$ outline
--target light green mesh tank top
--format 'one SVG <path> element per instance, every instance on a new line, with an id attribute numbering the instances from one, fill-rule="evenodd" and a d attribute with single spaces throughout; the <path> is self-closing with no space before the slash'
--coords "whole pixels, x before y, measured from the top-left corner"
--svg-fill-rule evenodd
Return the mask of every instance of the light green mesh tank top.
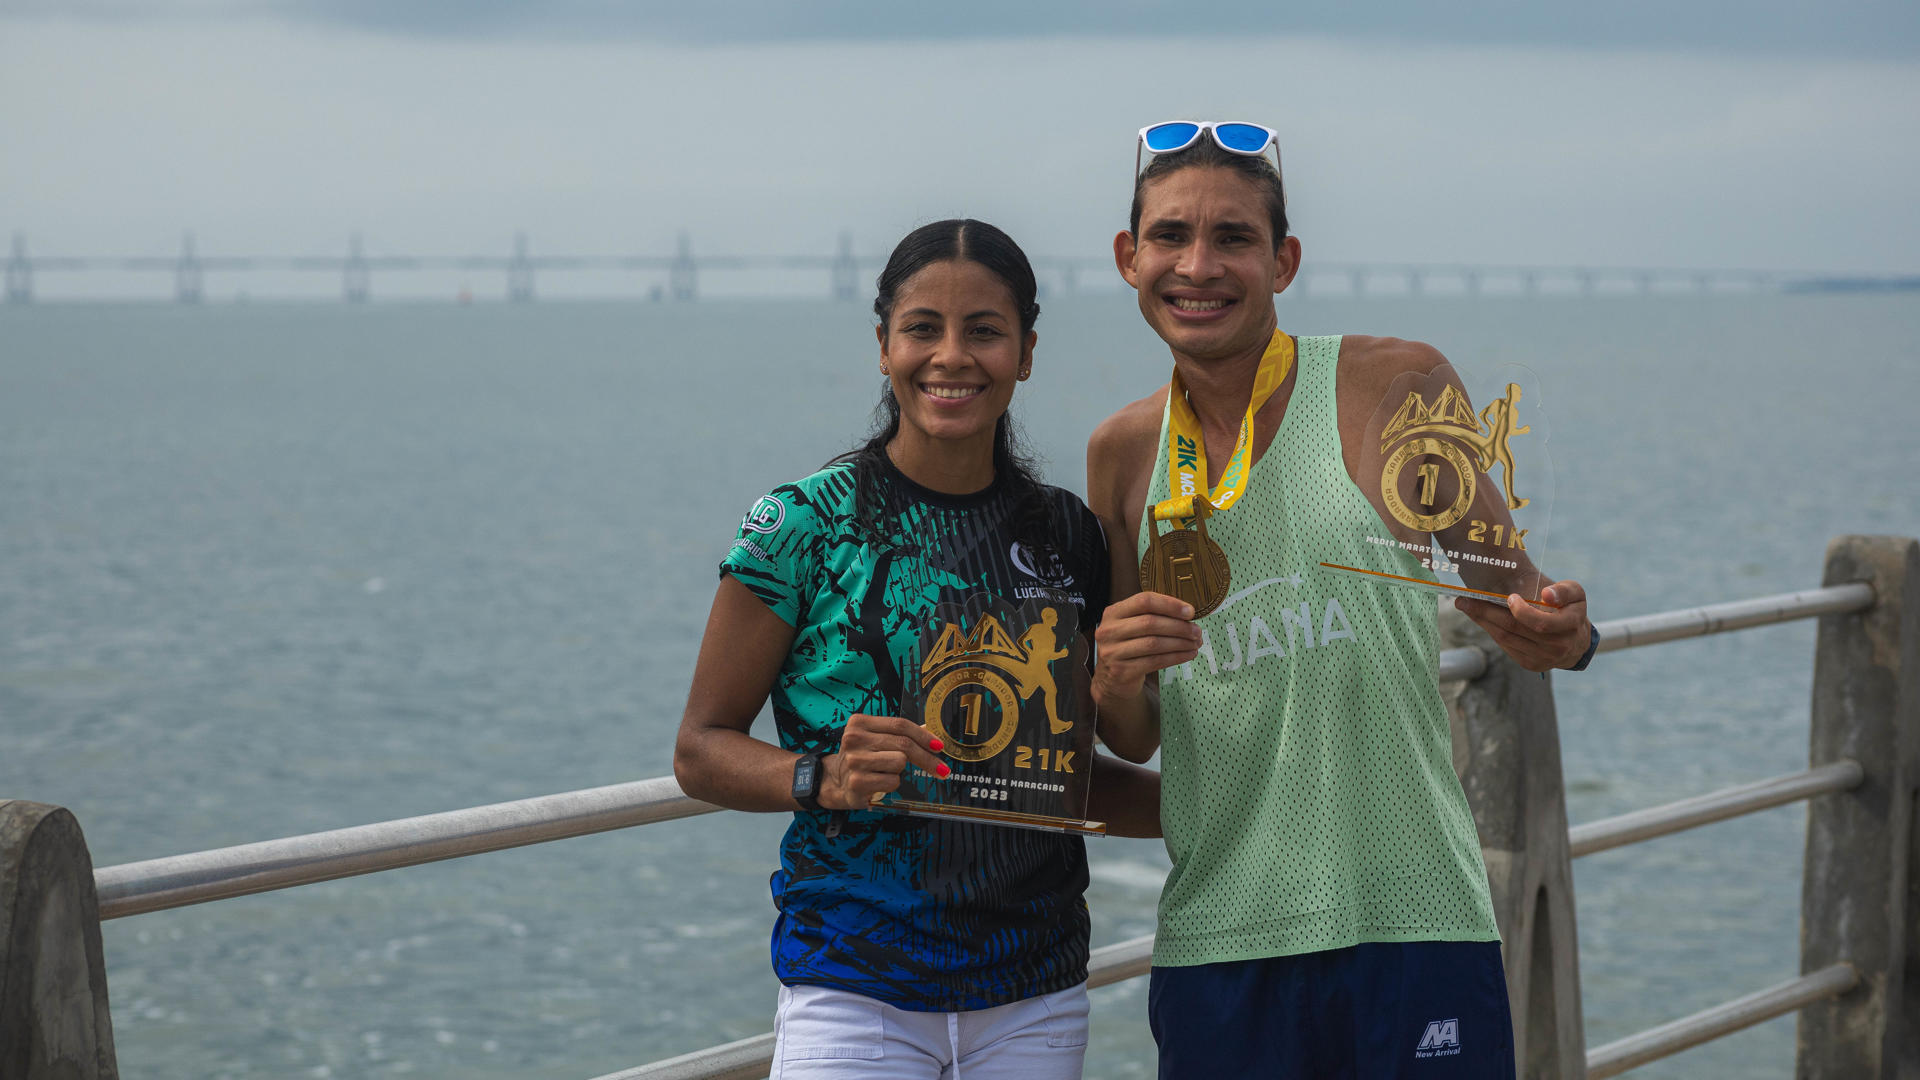
<path id="1" fill-rule="evenodd" d="M 1207 526 L 1232 563 L 1232 591 L 1219 608 L 1200 620 L 1205 643 L 1196 661 L 1161 673 L 1163 826 L 1173 865 L 1160 902 L 1154 964 L 1178 966 L 1329 950 L 1368 941 L 1499 940 L 1472 817 L 1451 762 L 1450 730 L 1437 685 L 1438 642 L 1434 596 L 1320 569 L 1322 561 L 1430 579 L 1410 553 L 1368 540 L 1391 535 L 1348 475 L 1341 456 L 1335 393 L 1340 337 L 1300 338 L 1296 384 L 1279 433 L 1252 469 L 1248 492 Z M 1165 462 L 1157 462 L 1146 505 L 1169 497 Z"/>

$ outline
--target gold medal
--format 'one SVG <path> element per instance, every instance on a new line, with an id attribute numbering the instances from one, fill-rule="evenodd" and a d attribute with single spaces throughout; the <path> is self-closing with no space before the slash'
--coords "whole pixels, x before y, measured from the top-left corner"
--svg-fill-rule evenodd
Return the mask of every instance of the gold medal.
<path id="1" fill-rule="evenodd" d="M 1177 508 L 1185 512 L 1165 516 L 1192 517 L 1195 528 L 1172 528 L 1164 534 L 1158 531 L 1157 522 L 1163 518 L 1159 507 L 1149 508 L 1149 542 L 1140 564 L 1141 590 L 1171 595 L 1192 605 L 1197 619 L 1217 609 L 1227 596 L 1231 585 L 1231 569 L 1224 550 L 1208 536 L 1205 521 L 1214 508 L 1204 498 L 1193 497 L 1190 504 Z"/>
<path id="2" fill-rule="evenodd" d="M 1218 484 L 1205 491 L 1208 470 L 1203 433 L 1176 366 L 1168 389 L 1167 454 L 1170 498 L 1146 509 L 1147 547 L 1140 564 L 1141 589 L 1173 596 L 1194 606 L 1195 619 L 1212 612 L 1225 600 L 1231 585 L 1230 565 L 1223 549 L 1208 536 L 1205 519 L 1214 512 L 1227 510 L 1248 489 L 1256 414 L 1284 382 L 1295 362 L 1295 343 L 1288 334 L 1275 330 L 1258 364 L 1248 406 L 1234 447 Z M 1159 533 L 1156 523 L 1163 520 L 1175 523 L 1168 533 Z M 1193 528 L 1179 527 L 1190 519 Z"/>

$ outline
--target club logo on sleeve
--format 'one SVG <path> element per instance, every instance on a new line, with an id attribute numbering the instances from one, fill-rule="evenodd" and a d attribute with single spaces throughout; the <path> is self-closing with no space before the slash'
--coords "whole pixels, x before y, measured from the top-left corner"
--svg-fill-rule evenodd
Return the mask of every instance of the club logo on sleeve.
<path id="1" fill-rule="evenodd" d="M 1423 1059 L 1444 1056 L 1452 1056 L 1461 1053 L 1459 1034 L 1459 1020 L 1455 1019 L 1429 1021 L 1415 1050 L 1415 1057 Z"/>
<path id="2" fill-rule="evenodd" d="M 769 534 L 778 530 L 784 520 L 785 508 L 780 500 L 769 494 L 761 497 L 743 520 L 742 527 L 749 531 L 765 534 Z"/>

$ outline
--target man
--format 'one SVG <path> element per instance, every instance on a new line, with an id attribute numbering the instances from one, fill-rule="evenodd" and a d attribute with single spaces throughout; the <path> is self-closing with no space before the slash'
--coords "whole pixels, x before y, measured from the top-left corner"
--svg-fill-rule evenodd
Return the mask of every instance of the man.
<path id="1" fill-rule="evenodd" d="M 1162 750 L 1162 824 L 1174 865 L 1163 891 L 1148 1007 L 1164 1077 L 1512 1077 L 1512 1033 L 1496 926 L 1472 818 L 1451 763 L 1449 726 L 1437 686 L 1436 604 L 1431 594 L 1320 568 L 1323 561 L 1404 577 L 1426 577 L 1418 558 L 1385 537 L 1422 547 L 1428 540 L 1386 511 L 1376 421 L 1380 405 L 1414 385 L 1458 384 L 1440 353 L 1423 343 L 1355 336 L 1295 339 L 1278 332 L 1274 301 L 1299 271 L 1301 244 L 1287 233 L 1282 177 L 1264 153 L 1273 133 L 1251 125 L 1157 125 L 1141 133 L 1146 149 L 1161 151 L 1137 178 L 1129 230 L 1115 237 L 1115 262 L 1174 358 L 1176 400 L 1165 386 L 1107 419 L 1089 440 L 1089 502 L 1114 539 L 1113 600 L 1097 634 L 1099 734 L 1117 754 L 1139 762 Z M 1468 584 L 1507 595 L 1507 602 L 1455 601 L 1527 669 L 1583 668 L 1597 642 L 1579 583 L 1557 580 L 1541 591 L 1522 583 L 1533 569 L 1521 554 L 1515 570 L 1469 565 Z M 1138 590 L 1142 554 L 1187 589 L 1208 574 L 1206 543 L 1190 536 L 1180 551 L 1149 552 L 1156 536 L 1203 523 L 1231 568 L 1232 595 L 1210 615 L 1173 596 Z M 1455 547 L 1463 523 L 1440 530 L 1441 547 Z M 1223 507 L 1210 515 L 1186 491 Z"/>

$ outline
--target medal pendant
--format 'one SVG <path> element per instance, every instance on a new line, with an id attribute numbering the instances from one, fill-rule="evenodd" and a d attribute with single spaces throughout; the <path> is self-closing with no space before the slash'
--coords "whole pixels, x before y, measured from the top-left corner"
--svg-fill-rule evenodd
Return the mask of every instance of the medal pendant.
<path id="1" fill-rule="evenodd" d="M 1172 528 L 1164 534 L 1157 531 L 1157 520 L 1148 507 L 1150 539 L 1140 565 L 1141 589 L 1173 596 L 1192 605 L 1197 619 L 1219 607 L 1228 594 L 1231 582 L 1230 566 L 1223 549 L 1208 537 L 1204 515 L 1196 517 L 1194 529 Z"/>

